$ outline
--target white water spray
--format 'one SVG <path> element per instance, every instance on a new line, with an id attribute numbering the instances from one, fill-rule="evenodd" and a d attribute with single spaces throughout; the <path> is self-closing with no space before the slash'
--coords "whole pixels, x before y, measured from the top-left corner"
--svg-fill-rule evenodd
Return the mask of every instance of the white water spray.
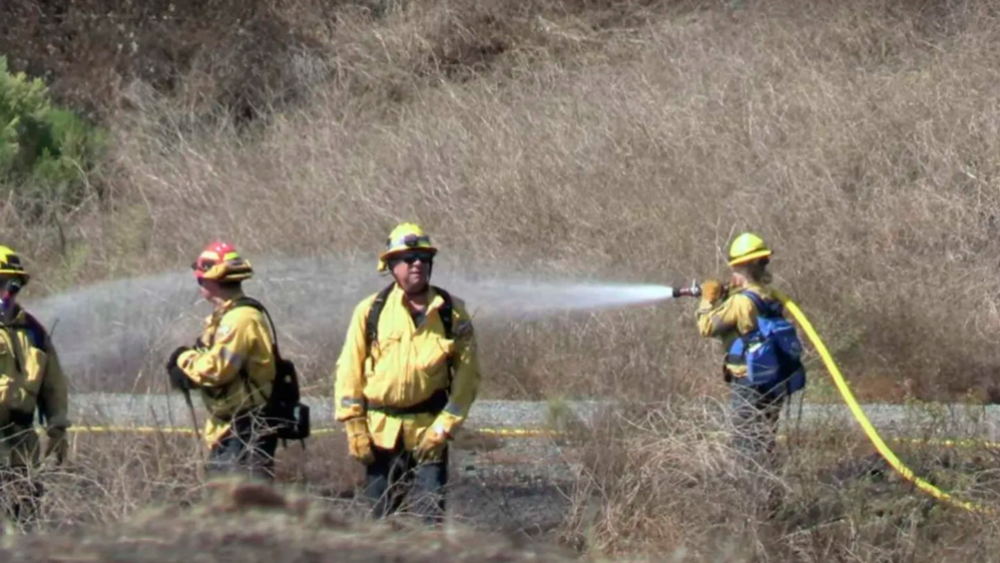
<path id="1" fill-rule="evenodd" d="M 74 391 L 131 391 L 138 374 L 145 373 L 156 380 L 162 379 L 162 363 L 174 346 L 190 343 L 199 334 L 202 319 L 211 312 L 209 306 L 199 299 L 197 287 L 189 271 L 185 271 L 102 283 L 25 304 L 47 327 L 56 323 L 53 338 L 65 367 L 75 380 Z M 389 277 L 376 277 L 370 261 L 352 262 L 337 258 L 262 261 L 254 264 L 257 275 L 245 285 L 247 293 L 264 301 L 277 325 L 285 349 L 305 349 L 328 358 L 339 350 L 352 310 L 359 301 L 389 283 Z M 649 284 L 595 283 L 543 280 L 526 276 L 485 277 L 451 267 L 444 261 L 436 265 L 432 281 L 464 300 L 477 324 L 495 320 L 540 318 L 557 313 L 648 305 L 673 298 L 672 287 Z"/>

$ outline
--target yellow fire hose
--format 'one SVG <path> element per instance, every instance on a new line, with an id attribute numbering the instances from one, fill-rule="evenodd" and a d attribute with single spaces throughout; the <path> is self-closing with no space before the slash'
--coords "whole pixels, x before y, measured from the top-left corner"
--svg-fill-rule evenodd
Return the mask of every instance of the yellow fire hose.
<path id="1" fill-rule="evenodd" d="M 917 476 L 895 454 L 884 442 L 858 403 L 829 352 L 809 321 L 796 304 L 787 296 L 776 290 L 774 293 L 803 329 L 816 349 L 845 402 L 869 439 L 881 455 L 900 476 L 911 482 L 918 488 L 935 498 L 950 504 L 971 511 L 992 513 L 993 511 L 977 504 L 957 499 Z"/>

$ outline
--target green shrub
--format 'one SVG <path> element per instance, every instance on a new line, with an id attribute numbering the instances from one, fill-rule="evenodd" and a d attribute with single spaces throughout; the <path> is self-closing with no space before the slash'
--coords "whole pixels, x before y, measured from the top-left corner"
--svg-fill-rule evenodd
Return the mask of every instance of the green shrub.
<path id="1" fill-rule="evenodd" d="M 48 89 L 41 79 L 28 79 L 24 73 L 9 73 L 6 57 L 0 55 L 0 188 L 5 199 L 10 199 L 34 217 L 40 217 L 46 209 L 62 209 L 79 205 L 94 189 L 91 179 L 96 173 L 99 160 L 105 146 L 105 136 L 102 130 L 86 122 L 71 111 L 53 105 Z"/>

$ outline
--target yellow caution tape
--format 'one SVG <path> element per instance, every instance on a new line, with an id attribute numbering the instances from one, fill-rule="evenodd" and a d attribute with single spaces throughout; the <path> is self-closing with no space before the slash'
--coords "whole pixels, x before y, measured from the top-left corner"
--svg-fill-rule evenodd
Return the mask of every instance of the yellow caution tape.
<path id="1" fill-rule="evenodd" d="M 68 433 L 156 433 L 195 434 L 193 428 L 176 427 L 130 426 L 72 426 L 67 429 Z M 556 431 L 543 429 L 495 428 L 470 428 L 465 432 L 502 436 L 534 436 L 555 435 L 560 434 Z M 340 430 L 330 427 L 325 428 L 316 428 L 311 430 L 312 435 L 329 434 Z M 36 432 L 41 433 L 45 430 L 36 428 Z"/>
<path id="2" fill-rule="evenodd" d="M 907 442 L 918 445 L 933 445 L 947 447 L 957 447 L 970 448 L 979 447 L 987 449 L 1000 449 L 1000 442 L 974 439 L 963 439 L 959 440 L 951 439 L 935 439 L 913 438 L 903 438 L 897 437 L 890 440 L 900 442 Z"/>
<path id="3" fill-rule="evenodd" d="M 944 492 L 914 474 L 912 470 L 902 463 L 895 454 L 884 442 L 860 406 L 824 344 L 808 320 L 799 308 L 788 296 L 776 291 L 776 296 L 785 306 L 804 330 L 821 357 L 834 382 L 853 415 L 877 450 L 897 473 L 923 491 L 935 498 L 970 511 L 993 512 L 975 503 L 959 500 Z"/>
<path id="4" fill-rule="evenodd" d="M 66 429 L 70 433 L 141 433 L 194 434 L 193 429 L 181 427 L 122 426 L 77 426 Z M 889 441 L 902 442 L 907 442 L 917 445 L 927 445 L 949 447 L 1000 449 L 1000 442 L 975 439 L 934 439 L 891 437 Z M 472 428 L 465 431 L 469 433 L 515 437 L 550 436 L 562 435 L 560 431 L 543 429 L 495 428 Z M 339 430 L 335 428 L 326 427 L 312 429 L 311 434 L 316 435 L 330 434 Z M 36 428 L 37 433 L 43 433 L 44 429 Z M 785 436 L 778 436 L 778 440 L 783 440 Z"/>

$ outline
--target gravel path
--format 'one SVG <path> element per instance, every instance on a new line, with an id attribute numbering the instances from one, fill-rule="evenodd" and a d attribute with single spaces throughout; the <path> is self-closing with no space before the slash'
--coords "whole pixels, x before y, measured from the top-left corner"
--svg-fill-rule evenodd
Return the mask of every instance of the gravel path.
<path id="1" fill-rule="evenodd" d="M 880 404 L 867 404 L 862 407 L 878 431 L 890 435 L 926 435 L 930 429 L 934 436 L 971 436 L 1000 441 L 1000 405 L 977 407 L 958 405 L 909 406 Z M 75 394 L 71 399 L 71 417 L 76 425 L 169 426 L 189 427 L 191 418 L 181 394 L 158 395 L 98 394 Z M 551 408 L 546 402 L 481 400 L 474 405 L 466 428 L 506 430 L 521 429 L 543 429 L 547 427 Z M 858 428 L 846 406 L 805 404 L 802 409 L 801 424 L 841 424 L 848 428 Z M 327 398 L 309 397 L 303 401 L 309 405 L 314 429 L 333 426 L 331 401 Z M 583 401 L 566 404 L 584 423 L 601 411 L 602 407 L 612 408 L 612 402 Z M 196 398 L 195 405 L 200 421 L 204 415 L 200 400 Z M 799 406 L 797 402 L 792 405 L 791 418 L 795 418 Z M 713 409 L 720 410 L 720 405 L 711 405 Z"/>

